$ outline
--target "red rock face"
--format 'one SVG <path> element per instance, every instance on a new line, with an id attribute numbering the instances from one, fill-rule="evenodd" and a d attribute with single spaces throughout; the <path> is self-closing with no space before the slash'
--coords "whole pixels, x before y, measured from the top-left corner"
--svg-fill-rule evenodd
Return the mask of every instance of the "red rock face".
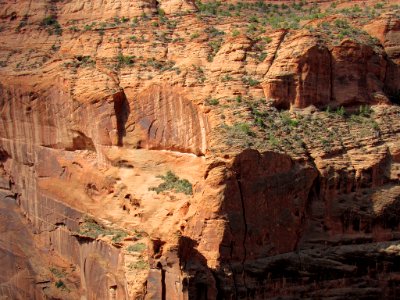
<path id="1" fill-rule="evenodd" d="M 394 15 L 390 14 L 386 18 L 382 18 L 364 27 L 367 31 L 378 38 L 384 46 L 386 52 L 388 56 L 387 73 L 385 81 L 388 92 L 395 95 L 400 88 L 400 84 L 398 80 L 400 75 L 399 71 L 400 55 L 399 45 L 400 37 L 400 21 Z"/>
<path id="2" fill-rule="evenodd" d="M 263 84 L 265 94 L 267 99 L 272 99 L 277 107 L 288 108 L 292 105 L 296 107 L 306 107 L 311 104 L 318 105 L 324 105 L 330 101 L 331 97 L 331 81 L 330 62 L 331 58 L 330 53 L 326 47 L 316 45 L 316 40 L 310 37 L 300 35 L 289 39 L 281 44 L 279 56 L 273 61 Z"/>
<path id="3" fill-rule="evenodd" d="M 279 108 L 304 108 L 310 105 L 314 105 L 322 107 L 351 106 L 366 104 L 388 103 L 388 99 L 384 92 L 388 60 L 381 54 L 376 53 L 370 46 L 361 45 L 348 40 L 330 49 L 323 45 L 318 45 L 316 40 L 308 36 L 299 34 L 295 37 L 287 38 L 281 46 L 281 53 L 273 62 L 266 76 L 263 86 L 265 95 Z"/>
<path id="4" fill-rule="evenodd" d="M 143 91 L 134 98 L 133 105 L 133 118 L 138 129 L 133 134 L 144 138 L 137 140 L 137 147 L 151 149 L 167 149 L 185 152 L 190 152 L 199 155 L 204 155 L 207 148 L 207 143 L 206 136 L 209 129 L 208 122 L 206 116 L 201 112 L 177 89 L 166 86 L 154 85 Z"/>
<path id="5" fill-rule="evenodd" d="M 400 216 L 400 108 L 389 101 L 398 101 L 399 79 L 399 18 L 393 1 L 381 4 L 371 0 L 365 4 L 370 10 L 354 7 L 354 2 L 313 1 L 329 11 L 325 17 L 317 11 L 297 24 L 272 24 L 278 19 L 296 11 L 306 14 L 312 9 L 310 2 L 304 10 L 292 1 L 264 1 L 275 6 L 224 1 L 211 4 L 180 0 L 146 1 L 4 1 L 0 6 L 0 211 L 0 298 L 21 299 L 269 299 L 273 298 L 348 299 L 397 299 L 399 294 Z M 346 19 L 349 26 L 362 27 L 381 42 L 362 40 L 366 33 L 350 31 L 350 38 L 338 38 L 323 31 L 340 18 Z M 346 106 L 347 112 L 324 110 Z"/>
<path id="6" fill-rule="evenodd" d="M 344 41 L 341 45 L 333 48 L 332 53 L 332 98 L 333 102 L 343 106 L 354 105 L 365 103 L 373 104 L 387 101 L 383 93 L 385 75 L 386 71 L 386 62 L 381 55 L 374 53 L 373 49 L 369 47 L 360 45 L 350 41 Z"/>

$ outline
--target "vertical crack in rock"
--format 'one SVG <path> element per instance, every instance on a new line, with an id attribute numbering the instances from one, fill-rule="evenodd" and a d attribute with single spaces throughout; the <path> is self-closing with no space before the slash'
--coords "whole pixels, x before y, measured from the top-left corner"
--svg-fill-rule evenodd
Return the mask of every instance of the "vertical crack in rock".
<path id="1" fill-rule="evenodd" d="M 160 300 L 164 300 L 168 299 L 166 297 L 166 284 L 165 279 L 166 275 L 166 271 L 161 267 L 161 281 L 162 295 L 162 299 Z"/>
<path id="2" fill-rule="evenodd" d="M 118 138 L 117 145 L 119 146 L 123 146 L 123 139 L 126 135 L 126 130 L 125 125 L 128 119 L 130 112 L 130 108 L 125 94 L 123 90 L 113 95 L 114 109 L 117 125 L 117 134 Z"/>
<path id="3" fill-rule="evenodd" d="M 230 259 L 229 263 L 230 271 L 231 271 L 233 275 L 232 276 L 234 292 L 235 296 L 239 295 L 238 294 L 238 291 L 236 279 L 234 272 L 234 270 L 232 266 L 232 263 L 230 263 L 234 260 L 232 259 L 233 255 L 234 242 L 232 241 L 231 240 L 230 247 Z M 231 230 L 232 232 L 232 229 Z"/>
<path id="4" fill-rule="evenodd" d="M 266 72 L 265 73 L 266 76 L 269 72 L 269 71 L 273 64 L 277 56 L 277 54 L 280 48 L 282 43 L 285 38 L 285 37 L 288 32 L 289 31 L 285 29 L 282 34 L 282 36 L 281 36 L 275 51 L 273 57 L 273 58 Z"/>
<path id="5" fill-rule="evenodd" d="M 244 253 L 242 261 L 242 273 L 244 285 L 246 289 L 247 290 L 246 282 L 245 267 L 244 265 L 246 260 L 247 256 L 246 242 L 248 229 L 246 217 L 245 203 L 244 202 L 243 193 L 241 183 L 241 179 L 239 175 L 236 179 L 238 184 L 240 200 L 241 200 L 243 218 L 244 226 L 244 235 L 242 244 Z M 246 293 L 247 295 L 247 291 L 246 290 Z"/>
<path id="6" fill-rule="evenodd" d="M 329 50 L 329 58 L 330 78 L 330 91 L 329 102 L 331 102 L 335 99 L 333 99 L 334 95 L 333 93 L 334 89 L 333 72 L 333 59 L 332 54 Z"/>

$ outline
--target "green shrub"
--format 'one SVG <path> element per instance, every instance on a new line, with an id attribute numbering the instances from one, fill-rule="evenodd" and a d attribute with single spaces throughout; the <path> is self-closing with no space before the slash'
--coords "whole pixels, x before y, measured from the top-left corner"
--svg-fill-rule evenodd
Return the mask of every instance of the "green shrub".
<path id="1" fill-rule="evenodd" d="M 124 231 L 120 230 L 114 230 L 111 232 L 113 236 L 112 238 L 112 242 L 117 243 L 121 242 L 128 234 Z"/>
<path id="2" fill-rule="evenodd" d="M 221 31 L 216 28 L 212 26 L 205 28 L 205 33 L 207 33 L 210 38 L 213 38 L 219 36 L 225 35 L 225 32 L 223 31 Z"/>
<path id="3" fill-rule="evenodd" d="M 63 281 L 61 280 L 57 280 L 59 281 L 55 282 L 55 286 L 60 289 L 65 289 L 66 287 Z"/>
<path id="4" fill-rule="evenodd" d="M 197 32 L 193 33 L 190 37 L 190 40 L 192 40 L 197 38 L 201 35 Z"/>
<path id="5" fill-rule="evenodd" d="M 143 270 L 149 268 L 149 267 L 148 263 L 143 260 L 138 260 L 140 261 L 130 263 L 128 266 L 129 269 L 132 270 L 136 269 L 141 270 Z"/>
<path id="6" fill-rule="evenodd" d="M 69 26 L 69 30 L 72 32 L 78 32 L 81 30 L 76 26 L 75 25 L 70 27 Z"/>
<path id="7" fill-rule="evenodd" d="M 213 59 L 216 54 L 219 50 L 221 46 L 222 42 L 222 40 L 220 39 L 216 40 L 214 40 L 208 43 L 212 51 L 211 52 L 208 56 L 207 59 L 209 62 L 213 61 Z"/>
<path id="8" fill-rule="evenodd" d="M 228 75 L 230 74 L 226 74 L 221 78 L 222 82 L 225 82 L 233 80 L 232 76 Z"/>
<path id="9" fill-rule="evenodd" d="M 210 105 L 215 106 L 219 104 L 219 100 L 218 100 L 214 98 L 210 98 L 212 99 L 207 99 L 206 101 L 207 105 Z"/>
<path id="10" fill-rule="evenodd" d="M 269 54 L 265 52 L 261 52 L 258 56 L 259 57 L 257 57 L 260 62 L 263 62 L 267 56 Z"/>
<path id="11" fill-rule="evenodd" d="M 213 1 L 207 2 L 204 3 L 199 0 L 197 0 L 196 3 L 200 13 L 210 15 L 217 15 L 219 7 L 221 6 L 221 2 L 217 1 Z"/>
<path id="12" fill-rule="evenodd" d="M 134 62 L 134 56 L 125 56 L 121 53 L 119 53 L 117 57 L 118 65 L 116 66 L 120 67 L 127 66 L 132 66 Z"/>
<path id="13" fill-rule="evenodd" d="M 364 117 L 370 117 L 370 116 L 372 112 L 372 110 L 370 106 L 368 105 L 361 105 L 359 108 L 359 115 L 363 116 Z"/>
<path id="14" fill-rule="evenodd" d="M 259 81 L 254 79 L 250 77 L 244 76 L 242 79 L 243 83 L 248 85 L 251 86 L 255 86 L 259 84 L 260 83 Z"/>
<path id="15" fill-rule="evenodd" d="M 56 20 L 56 16 L 50 15 L 52 16 L 48 16 L 43 19 L 41 23 L 42 26 L 52 26 L 58 23 L 57 18 Z"/>
<path id="16" fill-rule="evenodd" d="M 336 114 L 343 117 L 346 113 L 346 111 L 344 107 L 342 106 L 338 108 L 337 108 L 335 112 Z"/>
<path id="17" fill-rule="evenodd" d="M 95 239 L 99 236 L 104 234 L 106 233 L 106 229 L 104 227 L 99 224 L 93 219 L 86 217 L 84 220 L 84 222 L 80 224 L 80 227 L 78 233 L 84 236 L 86 236 Z"/>
<path id="18" fill-rule="evenodd" d="M 143 243 L 136 243 L 138 244 L 131 245 L 127 247 L 127 251 L 132 252 L 142 252 L 146 249 L 146 245 Z"/>
<path id="19" fill-rule="evenodd" d="M 112 236 L 112 241 L 116 243 L 121 241 L 122 239 L 128 235 L 128 233 L 122 230 L 110 228 L 107 228 L 100 224 L 95 220 L 89 217 L 85 217 L 79 228 L 78 234 L 95 239 L 102 235 L 105 235 Z"/>
<path id="20" fill-rule="evenodd" d="M 66 272 L 64 270 L 60 270 L 56 268 L 52 267 L 51 266 L 50 270 L 53 275 L 58 278 L 62 278 L 66 276 Z"/>
<path id="21" fill-rule="evenodd" d="M 268 37 L 263 37 L 262 40 L 266 43 L 268 44 L 269 43 L 272 41 L 272 38 Z"/>
<path id="22" fill-rule="evenodd" d="M 193 65 L 193 66 L 195 69 L 198 75 L 197 77 L 197 81 L 200 83 L 204 83 L 206 79 L 203 68 L 202 68 L 199 66 Z"/>
<path id="23" fill-rule="evenodd" d="M 16 30 L 16 32 L 19 32 L 20 30 L 21 29 L 27 25 L 29 16 L 26 14 L 25 14 L 19 24 Z"/>
<path id="24" fill-rule="evenodd" d="M 255 136 L 254 132 L 252 131 L 251 126 L 247 123 L 235 123 L 233 126 L 234 130 L 240 131 L 241 132 L 249 136 Z"/>
<path id="25" fill-rule="evenodd" d="M 240 35 L 240 31 L 236 29 L 232 31 L 232 36 L 235 37 L 239 35 Z"/>
<path id="26" fill-rule="evenodd" d="M 56 46 L 54 43 L 51 47 L 51 50 L 56 52 L 57 51 L 60 49 L 60 46 Z"/>
<path id="27" fill-rule="evenodd" d="M 154 191 L 158 194 L 161 192 L 169 190 L 178 193 L 183 193 L 187 195 L 191 195 L 193 194 L 192 185 L 187 179 L 179 179 L 179 177 L 175 175 L 172 171 L 168 171 L 165 175 L 160 175 L 156 177 L 164 180 L 163 184 L 162 182 L 158 187 L 150 187 L 149 189 L 150 191 Z"/>
<path id="28" fill-rule="evenodd" d="M 58 35 L 62 35 L 62 29 L 60 25 L 57 20 L 56 16 L 51 15 L 44 18 L 41 23 L 41 26 L 47 28 L 47 31 L 49 35 L 53 35 L 54 34 Z"/>
<path id="29" fill-rule="evenodd" d="M 294 119 L 291 119 L 289 115 L 287 113 L 283 113 L 279 116 L 281 116 L 282 121 L 285 125 L 293 127 L 297 127 L 299 125 L 299 121 Z"/>

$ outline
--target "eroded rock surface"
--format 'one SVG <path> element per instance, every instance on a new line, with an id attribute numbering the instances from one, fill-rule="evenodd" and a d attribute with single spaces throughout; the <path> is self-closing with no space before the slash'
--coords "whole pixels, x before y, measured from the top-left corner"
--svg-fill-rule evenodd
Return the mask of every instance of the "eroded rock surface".
<path id="1" fill-rule="evenodd" d="M 400 218 L 400 150 L 399 67 L 399 8 L 397 2 L 357 1 L 314 1 L 316 5 L 283 1 L 202 3 L 182 0 L 154 1 L 5 1 L 0 4 L 0 248 L 2 272 L 0 276 L 0 299 L 220 299 L 318 298 L 325 299 L 394 299 L 399 297 Z"/>

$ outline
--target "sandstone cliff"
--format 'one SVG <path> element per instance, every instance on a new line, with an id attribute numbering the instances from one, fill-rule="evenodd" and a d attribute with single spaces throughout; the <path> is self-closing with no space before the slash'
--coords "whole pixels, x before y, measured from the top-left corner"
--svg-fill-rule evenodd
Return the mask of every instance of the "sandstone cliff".
<path id="1" fill-rule="evenodd" d="M 394 299 L 399 296 L 400 222 L 400 107 L 400 7 L 398 1 L 248 1 L 196 2 L 184 0 L 136 1 L 16 1 L 6 0 L 0 3 L 0 260 L 3 271 L 0 277 L 0 299 L 268 299 L 272 298 L 377 299 Z"/>

